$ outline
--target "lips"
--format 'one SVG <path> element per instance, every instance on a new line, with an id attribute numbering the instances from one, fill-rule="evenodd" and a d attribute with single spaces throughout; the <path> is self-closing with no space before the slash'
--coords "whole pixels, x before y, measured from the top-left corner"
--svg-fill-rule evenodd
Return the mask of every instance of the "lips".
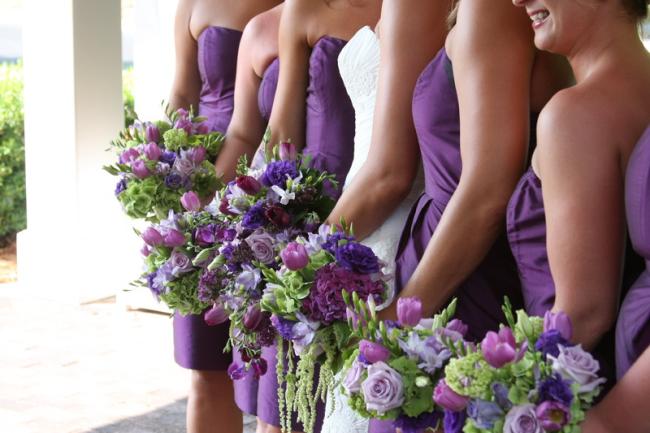
<path id="1" fill-rule="evenodd" d="M 546 21 L 550 14 L 547 10 L 537 10 L 530 13 L 529 12 L 529 16 L 533 23 L 533 27 L 536 28 L 540 27 Z"/>

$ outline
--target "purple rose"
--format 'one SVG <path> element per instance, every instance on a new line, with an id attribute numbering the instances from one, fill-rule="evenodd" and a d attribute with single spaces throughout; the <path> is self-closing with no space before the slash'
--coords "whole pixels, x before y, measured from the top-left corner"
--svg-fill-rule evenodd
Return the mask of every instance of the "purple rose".
<path id="1" fill-rule="evenodd" d="M 215 229 L 213 224 L 207 224 L 209 225 L 200 226 L 195 230 L 194 235 L 194 241 L 200 246 L 205 247 L 210 246 L 216 242 L 215 233 Z"/>
<path id="2" fill-rule="evenodd" d="M 500 368 L 512 362 L 517 362 L 522 359 L 526 351 L 527 347 L 525 343 L 518 347 L 511 329 L 506 326 L 500 329 L 498 334 L 492 331 L 487 333 L 481 344 L 481 348 L 484 356 L 489 365 L 495 368 Z"/>
<path id="3" fill-rule="evenodd" d="M 400 374 L 383 362 L 377 362 L 369 366 L 368 371 L 368 375 L 361 385 L 362 392 L 367 409 L 375 411 L 380 414 L 384 414 L 390 410 L 400 407 L 404 402 L 403 383 Z"/>
<path id="4" fill-rule="evenodd" d="M 445 408 L 444 413 L 443 425 L 445 433 L 462 433 L 466 418 L 467 417 L 464 411 L 458 412 L 452 411 Z"/>
<path id="5" fill-rule="evenodd" d="M 246 370 L 245 366 L 237 364 L 237 363 L 233 361 L 228 368 L 227 372 L 232 381 L 233 380 L 239 380 L 243 379 L 246 375 L 247 370 Z"/>
<path id="6" fill-rule="evenodd" d="M 586 393 L 593 391 L 600 385 L 606 382 L 606 379 L 598 377 L 598 372 L 600 368 L 598 361 L 594 359 L 592 355 L 582 349 L 581 345 L 570 347 L 559 346 L 560 353 L 557 358 L 551 356 L 547 357 L 552 360 L 552 368 L 565 378 L 577 382 L 580 386 L 579 392 Z"/>
<path id="7" fill-rule="evenodd" d="M 555 330 L 559 332 L 565 340 L 570 341 L 572 337 L 572 327 L 570 318 L 566 314 L 562 312 L 554 313 L 550 311 L 547 311 L 544 316 L 544 331 L 547 332 L 553 330 Z"/>
<path id="8" fill-rule="evenodd" d="M 295 242 L 291 242 L 280 252 L 280 256 L 285 266 L 289 269 L 293 271 L 299 270 L 303 268 L 308 265 L 309 261 L 309 256 L 305 248 L 302 244 Z"/>
<path id="9" fill-rule="evenodd" d="M 406 297 L 397 299 L 397 312 L 398 322 L 403 326 L 409 326 L 414 327 L 419 323 L 422 317 L 422 305 L 420 300 L 415 297 Z"/>
<path id="10" fill-rule="evenodd" d="M 177 157 L 176 153 L 172 151 L 164 151 L 160 157 L 160 161 L 167 164 L 171 167 L 173 165 Z"/>
<path id="11" fill-rule="evenodd" d="M 258 180 L 251 176 L 240 176 L 236 178 L 236 185 L 243 191 L 249 195 L 255 195 L 261 190 L 262 186 Z"/>
<path id="12" fill-rule="evenodd" d="M 256 331 L 262 322 L 263 314 L 258 303 L 248 306 L 244 316 L 242 322 L 245 328 L 252 331 Z"/>
<path id="13" fill-rule="evenodd" d="M 180 174 L 184 178 L 185 178 L 191 175 L 194 169 L 194 163 L 186 157 L 181 156 L 175 160 L 172 167 L 174 171 Z"/>
<path id="14" fill-rule="evenodd" d="M 264 264 L 270 264 L 274 263 L 275 259 L 274 241 L 273 237 L 261 230 L 257 230 L 245 239 L 246 242 L 252 251 L 254 257 Z"/>
<path id="15" fill-rule="evenodd" d="M 433 398 L 434 402 L 443 408 L 456 412 L 463 411 L 469 402 L 469 398 L 464 396 L 460 395 L 450 388 L 443 379 L 439 381 L 434 390 Z"/>
<path id="16" fill-rule="evenodd" d="M 574 397 L 571 388 L 571 382 L 565 380 L 557 373 L 546 379 L 539 384 L 538 391 L 540 400 L 545 401 L 549 400 L 558 402 L 570 408 Z"/>
<path id="17" fill-rule="evenodd" d="M 165 177 L 164 181 L 166 186 L 171 189 L 176 189 L 180 188 L 183 182 L 183 179 L 181 175 L 177 173 L 170 173 Z"/>
<path id="18" fill-rule="evenodd" d="M 134 175 L 140 179 L 143 179 L 151 175 L 151 174 L 144 161 L 142 160 L 137 160 L 132 163 L 131 168 Z"/>
<path id="19" fill-rule="evenodd" d="M 152 124 L 148 124 L 145 131 L 145 137 L 146 141 L 158 143 L 160 140 L 160 132 L 158 128 L 154 125 Z"/>
<path id="20" fill-rule="evenodd" d="M 218 325 L 227 321 L 229 317 L 223 306 L 220 302 L 216 302 L 211 309 L 205 312 L 204 317 L 205 322 L 209 326 L 214 326 Z"/>
<path id="21" fill-rule="evenodd" d="M 372 364 L 378 362 L 383 362 L 387 361 L 390 357 L 390 351 L 382 345 L 377 343 L 372 342 L 364 339 L 360 342 L 359 349 L 360 347 L 360 352 L 368 362 Z"/>
<path id="22" fill-rule="evenodd" d="M 119 162 L 122 164 L 129 164 L 133 162 L 139 158 L 140 154 L 135 148 L 129 148 L 122 152 L 119 157 Z"/>
<path id="23" fill-rule="evenodd" d="M 291 217 L 281 206 L 273 205 L 265 210 L 265 214 L 266 218 L 278 227 L 283 228 L 289 226 L 291 222 Z"/>
<path id="24" fill-rule="evenodd" d="M 526 404 L 522 405 L 516 406 L 510 410 L 506 416 L 503 429 L 503 433 L 544 433 L 543 429 L 536 416 L 535 411 L 535 406 L 531 404 Z"/>
<path id="25" fill-rule="evenodd" d="M 279 156 L 281 160 L 295 160 L 297 157 L 297 151 L 296 147 L 293 143 L 284 141 L 280 143 L 279 148 Z"/>
<path id="26" fill-rule="evenodd" d="M 195 164 L 200 164 L 205 160 L 206 156 L 206 149 L 202 146 L 197 146 L 199 147 L 192 148 L 187 151 L 187 158 Z"/>
<path id="27" fill-rule="evenodd" d="M 201 210 L 201 202 L 198 195 L 193 191 L 188 191 L 182 195 L 180 200 L 182 205 L 187 211 L 194 212 Z"/>
<path id="28" fill-rule="evenodd" d="M 299 174 L 295 161 L 273 161 L 267 165 L 267 167 L 261 178 L 262 183 L 267 186 L 271 186 L 275 185 L 284 188 L 288 179 L 295 179 Z"/>
<path id="29" fill-rule="evenodd" d="M 349 393 L 358 393 L 361 389 L 361 385 L 363 374 L 365 371 L 365 366 L 355 359 L 352 364 L 348 370 L 346 375 L 343 381 L 343 386 L 347 391 Z"/>
<path id="30" fill-rule="evenodd" d="M 162 244 L 164 240 L 162 236 L 159 231 L 152 227 L 148 227 L 148 228 L 144 230 L 141 236 L 145 243 L 151 246 L 157 246 Z"/>
<path id="31" fill-rule="evenodd" d="M 242 227 L 247 229 L 254 230 L 259 228 L 265 225 L 267 221 L 265 214 L 264 204 L 263 202 L 259 202 L 251 206 L 242 219 Z"/>
<path id="32" fill-rule="evenodd" d="M 481 429 L 492 429 L 494 425 L 504 414 L 504 413 L 500 406 L 496 403 L 479 399 L 470 401 L 467 407 L 467 413 L 477 427 Z"/>
<path id="33" fill-rule="evenodd" d="M 535 413 L 543 429 L 547 432 L 553 432 L 560 431 L 564 426 L 568 424 L 571 418 L 569 410 L 567 407 L 557 402 L 545 401 L 536 408 Z"/>
<path id="34" fill-rule="evenodd" d="M 181 246 L 185 244 L 185 238 L 183 234 L 177 230 L 171 228 L 164 236 L 163 244 L 167 247 L 177 247 Z"/>
<path id="35" fill-rule="evenodd" d="M 349 242 L 337 248 L 335 254 L 337 262 L 344 268 L 356 273 L 365 274 L 371 274 L 379 272 L 379 263 L 377 257 L 369 247 L 356 242 Z"/>
<path id="36" fill-rule="evenodd" d="M 148 159 L 154 161 L 158 161 L 162 155 L 162 151 L 159 147 L 155 142 L 150 142 L 144 146 L 144 153 L 147 158 Z"/>
<path id="37" fill-rule="evenodd" d="M 544 357 L 551 355 L 555 357 L 559 356 L 559 346 L 569 346 L 570 344 L 562 335 L 559 331 L 555 329 L 551 329 L 542 333 L 535 344 L 535 349 L 543 353 Z"/>

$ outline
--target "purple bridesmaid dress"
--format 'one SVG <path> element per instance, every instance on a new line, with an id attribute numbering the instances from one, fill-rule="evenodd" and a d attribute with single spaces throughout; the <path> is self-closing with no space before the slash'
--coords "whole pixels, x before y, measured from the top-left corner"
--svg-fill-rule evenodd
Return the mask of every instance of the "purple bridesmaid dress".
<path id="1" fill-rule="evenodd" d="M 208 27 L 198 37 L 198 65 L 202 83 L 198 114 L 207 118 L 206 122 L 212 130 L 225 132 L 231 119 L 233 108 L 233 99 L 238 49 L 242 33 L 236 30 L 220 27 Z M 174 316 L 174 354 L 176 362 L 182 367 L 195 370 L 226 370 L 231 361 L 231 355 L 222 353 L 228 338 L 229 323 L 213 327 L 206 325 L 202 315 L 191 315 L 183 316 L 177 313 Z"/>
<path id="2" fill-rule="evenodd" d="M 616 329 L 616 360 L 617 378 L 622 377 L 635 361 L 650 344 L 650 199 L 650 127 L 648 127 L 637 145 L 629 160 L 626 175 L 625 198 L 628 227 L 633 249 L 645 259 L 645 269 L 634 284 L 625 298 L 620 311 Z"/>
<path id="3" fill-rule="evenodd" d="M 337 59 L 340 51 L 346 42 L 336 38 L 325 36 L 316 43 L 311 53 L 309 73 L 310 78 L 307 91 L 306 130 L 306 145 L 303 151 L 313 157 L 312 166 L 335 174 L 340 183 L 339 188 L 330 192 L 338 196 L 353 159 L 354 135 L 354 110 L 339 73 Z M 262 355 L 268 362 L 268 372 L 258 380 L 253 379 L 251 375 L 234 382 L 236 403 L 243 412 L 255 415 L 263 421 L 274 426 L 280 426 L 279 412 L 277 398 L 276 347 L 265 347 Z M 279 64 L 277 58 L 265 71 L 258 95 L 259 111 L 268 123 L 279 75 Z M 318 407 L 314 432 L 320 431 L 324 416 L 324 403 L 320 403 Z M 292 422 L 293 430 L 300 431 L 302 427 L 294 416 Z M 240 354 L 234 354 L 235 362 L 241 362 Z"/>

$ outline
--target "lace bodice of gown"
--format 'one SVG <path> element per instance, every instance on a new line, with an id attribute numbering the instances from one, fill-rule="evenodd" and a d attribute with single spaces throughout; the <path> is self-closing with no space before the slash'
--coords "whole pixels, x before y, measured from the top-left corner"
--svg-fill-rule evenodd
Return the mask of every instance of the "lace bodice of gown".
<path id="1" fill-rule="evenodd" d="M 354 158 L 345 182 L 346 187 L 350 184 L 365 162 L 369 155 L 373 123 L 380 58 L 380 49 L 377 35 L 368 27 L 362 27 L 342 50 L 338 58 L 340 73 L 355 110 L 355 141 Z M 389 218 L 379 228 L 362 242 L 372 248 L 379 258 L 386 263 L 386 271 L 393 273 L 395 266 L 395 257 L 400 237 L 406 220 L 413 204 L 425 187 L 421 168 L 409 194 Z"/>

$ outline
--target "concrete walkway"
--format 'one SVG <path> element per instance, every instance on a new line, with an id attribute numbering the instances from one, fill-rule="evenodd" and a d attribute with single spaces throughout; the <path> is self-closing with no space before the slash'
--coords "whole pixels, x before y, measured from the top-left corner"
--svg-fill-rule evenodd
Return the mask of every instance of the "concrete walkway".
<path id="1" fill-rule="evenodd" d="M 165 315 L 136 311 L 126 311 L 112 300 L 81 306 L 39 302 L 29 299 L 29 293 L 13 285 L 4 284 L 0 289 L 0 432 L 10 433 L 185 433 L 185 410 L 188 373 L 174 363 L 172 353 L 171 320 Z M 248 419 L 247 433 L 255 430 Z"/>

